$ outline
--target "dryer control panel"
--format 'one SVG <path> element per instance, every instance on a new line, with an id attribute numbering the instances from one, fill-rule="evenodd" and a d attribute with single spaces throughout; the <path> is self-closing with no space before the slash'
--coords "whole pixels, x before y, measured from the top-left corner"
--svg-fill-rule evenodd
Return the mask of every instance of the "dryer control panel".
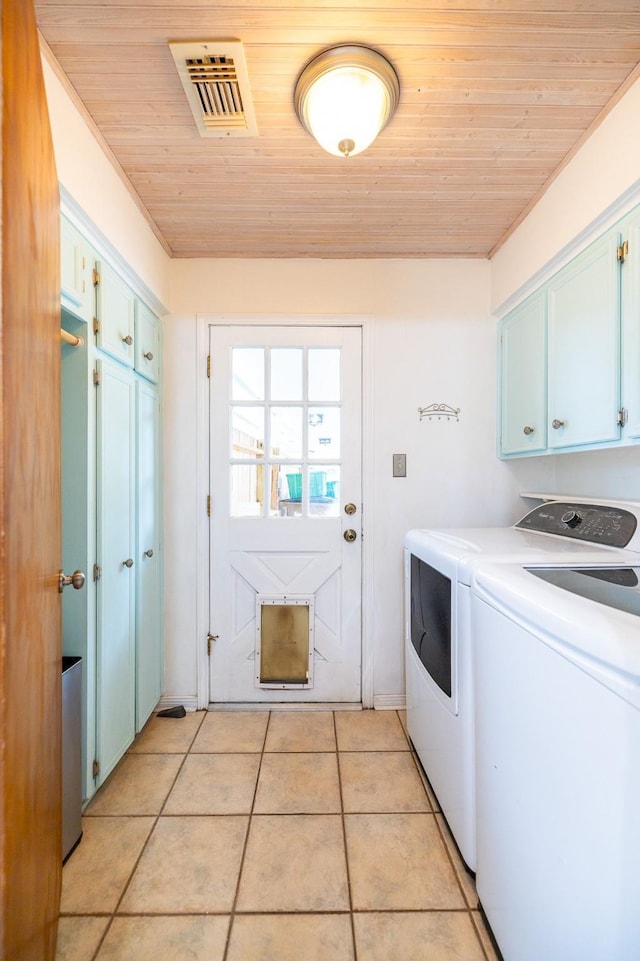
<path id="1" fill-rule="evenodd" d="M 514 527 L 527 530 L 551 534 L 616 548 L 624 548 L 629 544 L 636 530 L 637 519 L 635 514 L 627 510 L 604 505 L 559 501 L 539 505 L 522 518 Z"/>

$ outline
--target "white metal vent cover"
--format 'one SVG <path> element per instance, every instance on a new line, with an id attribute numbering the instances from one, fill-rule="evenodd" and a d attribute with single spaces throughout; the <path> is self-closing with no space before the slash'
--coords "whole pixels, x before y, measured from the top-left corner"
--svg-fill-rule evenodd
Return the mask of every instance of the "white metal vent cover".
<path id="1" fill-rule="evenodd" d="M 250 93 L 248 76 L 242 43 L 238 41 L 169 42 L 169 46 L 175 62 L 201 137 L 230 137 L 257 136 L 257 126 Z"/>

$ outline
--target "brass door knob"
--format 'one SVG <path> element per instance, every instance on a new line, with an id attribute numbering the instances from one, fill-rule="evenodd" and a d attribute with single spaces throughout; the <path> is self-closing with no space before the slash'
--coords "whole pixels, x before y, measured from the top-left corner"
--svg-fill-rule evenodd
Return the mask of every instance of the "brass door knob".
<path id="1" fill-rule="evenodd" d="M 356 514 L 357 508 L 354 503 L 347 503 L 344 508 L 345 513 L 350 516 Z"/>
<path id="2" fill-rule="evenodd" d="M 153 353 L 149 351 L 143 354 L 144 358 L 148 360 L 148 361 L 152 361 L 153 359 Z"/>
<path id="3" fill-rule="evenodd" d="M 85 583 L 85 574 L 77 569 L 72 575 L 65 575 L 63 570 L 59 570 L 58 577 L 58 592 L 62 593 L 65 587 L 71 586 L 76 590 L 81 589 Z"/>
<path id="4" fill-rule="evenodd" d="M 357 532 L 353 529 L 348 529 L 344 531 L 343 538 L 349 543 L 354 542 L 357 538 Z"/>

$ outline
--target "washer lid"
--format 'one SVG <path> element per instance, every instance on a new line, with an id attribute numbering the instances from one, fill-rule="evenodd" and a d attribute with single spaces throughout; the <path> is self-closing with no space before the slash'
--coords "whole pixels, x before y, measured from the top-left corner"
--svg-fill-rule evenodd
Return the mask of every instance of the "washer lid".
<path id="1" fill-rule="evenodd" d="M 472 622 L 478 658 L 495 625 L 489 630 L 484 620 L 487 609 L 492 609 L 577 666 L 640 710 L 640 621 L 636 612 L 607 604 L 600 599 L 582 595 L 536 575 L 551 568 L 508 564 L 488 564 L 475 569 L 472 584 Z M 599 590 L 606 594 L 610 589 L 616 594 L 616 585 L 583 575 L 587 565 L 583 561 L 554 568 L 553 576 L 567 574 L 593 593 Z M 638 597 L 638 585 L 626 587 L 619 583 L 620 591 Z M 636 563 L 624 568 L 640 581 L 640 568 Z M 605 562 L 601 560 L 589 570 L 601 572 Z M 619 572 L 622 567 L 618 564 L 609 568 Z M 618 581 L 625 579 L 626 575 L 617 574 Z"/>
<path id="2" fill-rule="evenodd" d="M 527 568 L 530 574 L 571 593 L 621 611 L 640 616 L 640 568 L 625 567 L 621 568 Z"/>

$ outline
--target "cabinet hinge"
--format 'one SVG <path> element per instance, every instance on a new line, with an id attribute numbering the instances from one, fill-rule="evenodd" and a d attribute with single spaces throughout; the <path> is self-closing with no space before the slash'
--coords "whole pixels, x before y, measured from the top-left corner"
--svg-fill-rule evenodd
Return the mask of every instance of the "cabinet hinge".
<path id="1" fill-rule="evenodd" d="M 95 386 L 99 386 L 100 384 L 100 375 L 98 371 L 94 369 L 93 376 L 93 382 Z"/>
<path id="2" fill-rule="evenodd" d="M 628 256 L 629 248 L 628 241 L 626 240 L 617 247 L 617 258 L 618 262 L 623 263 L 625 262 Z"/>
<path id="3" fill-rule="evenodd" d="M 92 767 L 92 773 L 94 779 L 98 777 L 100 773 L 101 768 L 100 763 L 97 759 L 94 759 Z"/>
<path id="4" fill-rule="evenodd" d="M 93 580 L 96 582 L 100 580 L 101 578 L 101 568 L 98 564 L 94 564 L 93 571 Z"/>
<path id="5" fill-rule="evenodd" d="M 207 378 L 211 378 L 211 357 L 209 354 L 207 357 Z"/>
<path id="6" fill-rule="evenodd" d="M 207 516 L 210 517 L 211 515 L 211 495 L 207 495 Z"/>
<path id="7" fill-rule="evenodd" d="M 623 427 L 627 424 L 628 418 L 628 411 L 624 408 L 620 408 L 617 413 L 617 424 Z"/>
<path id="8" fill-rule="evenodd" d="M 95 268 L 92 271 L 92 280 L 94 287 L 97 287 L 100 283 L 101 279 L 100 274 Z"/>
<path id="9" fill-rule="evenodd" d="M 93 331 L 96 336 L 99 333 L 100 329 L 100 323 L 98 319 L 94 317 L 93 320 Z"/>
<path id="10" fill-rule="evenodd" d="M 211 656 L 212 643 L 218 639 L 218 635 L 212 635 L 210 632 L 207 636 L 207 656 Z"/>

